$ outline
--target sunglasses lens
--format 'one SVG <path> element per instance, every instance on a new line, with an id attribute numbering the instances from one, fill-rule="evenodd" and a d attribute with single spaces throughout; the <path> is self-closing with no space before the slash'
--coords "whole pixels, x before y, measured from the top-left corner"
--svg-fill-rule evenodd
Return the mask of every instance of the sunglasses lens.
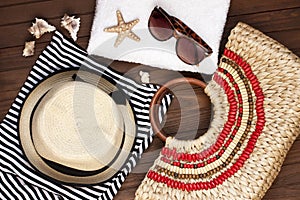
<path id="1" fill-rule="evenodd" d="M 176 48 L 177 56 L 183 61 L 188 64 L 193 65 L 200 63 L 205 57 L 205 51 L 193 41 L 188 38 L 184 37 L 182 37 L 177 40 Z"/>
<path id="2" fill-rule="evenodd" d="M 154 10 L 151 15 L 149 19 L 149 29 L 152 35 L 158 40 L 163 41 L 169 39 L 173 34 L 173 30 L 169 22 L 163 14 L 162 14 L 158 11 Z"/>

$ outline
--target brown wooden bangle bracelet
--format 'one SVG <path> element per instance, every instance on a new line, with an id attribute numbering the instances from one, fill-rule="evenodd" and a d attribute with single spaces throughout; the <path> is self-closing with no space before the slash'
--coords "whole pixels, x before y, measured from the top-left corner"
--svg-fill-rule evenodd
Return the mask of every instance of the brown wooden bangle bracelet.
<path id="1" fill-rule="evenodd" d="M 198 86 L 204 89 L 206 88 L 206 83 L 200 80 L 193 78 L 177 78 L 166 83 L 160 87 L 158 91 L 154 95 L 150 104 L 150 121 L 154 132 L 161 140 L 165 142 L 167 137 L 165 135 L 164 131 L 161 129 L 159 120 L 158 111 L 160 103 L 162 99 L 168 92 L 172 93 L 170 89 L 175 86 L 180 84 L 187 83 Z"/>

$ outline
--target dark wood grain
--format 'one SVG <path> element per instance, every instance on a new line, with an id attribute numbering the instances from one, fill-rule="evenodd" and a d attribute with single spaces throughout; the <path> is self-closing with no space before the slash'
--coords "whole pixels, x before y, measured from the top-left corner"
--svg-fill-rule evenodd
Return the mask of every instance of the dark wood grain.
<path id="1" fill-rule="evenodd" d="M 259 13 L 241 15 L 228 17 L 228 19 L 226 27 L 224 32 L 226 33 L 230 31 L 236 24 L 237 22 L 242 21 L 247 21 L 247 24 L 257 28 L 265 33 L 288 30 L 293 29 L 299 29 L 300 27 L 300 7 L 284 10 L 271 11 Z"/>
<path id="2" fill-rule="evenodd" d="M 298 0 L 250 0 L 252 1 L 246 0 L 232 0 L 228 16 L 235 16 L 239 15 L 252 14 L 261 13 L 269 11 L 285 10 L 287 9 L 300 7 L 300 1 Z"/>
<path id="3" fill-rule="evenodd" d="M 0 26 L 5 25 L 18 24 L 24 22 L 28 22 L 33 21 L 35 17 L 40 17 L 48 19 L 51 19 L 63 16 L 65 13 L 74 14 L 72 15 L 80 14 L 84 14 L 93 12 L 94 10 L 95 0 L 89 0 L 81 1 L 77 0 L 73 1 L 63 0 L 65 1 L 59 0 L 53 0 L 51 1 L 41 1 L 25 4 L 20 4 L 15 6 L 1 7 L 0 10 L 1 15 L 0 22 Z"/>
<path id="4" fill-rule="evenodd" d="M 77 43 L 84 48 L 87 47 L 94 14 L 94 10 L 95 0 L 89 0 L 85 1 L 75 0 L 71 1 L 65 0 L 53 0 L 49 1 L 33 0 L 13 0 L 0 2 L 0 104 L 0 120 L 2 120 L 26 78 L 28 73 L 38 56 L 51 39 L 51 34 L 45 35 L 37 41 L 35 56 L 26 58 L 21 56 L 24 42 L 33 38 L 26 30 L 31 24 L 35 17 L 42 17 L 48 20 L 60 30 L 66 32 L 59 27 L 60 19 L 65 13 L 74 14 L 81 17 L 81 26 Z M 258 29 L 287 46 L 290 49 L 296 54 L 300 56 L 300 0 L 232 0 L 227 22 L 225 28 L 221 45 L 220 52 L 222 52 L 230 31 L 238 21 L 243 21 Z M 168 117 L 163 129 L 171 135 L 175 135 L 179 131 L 176 137 L 185 139 L 189 138 L 192 139 L 206 132 L 211 119 L 211 106 L 208 98 L 199 90 L 197 90 L 195 99 L 192 94 L 187 94 L 188 90 L 185 87 L 177 88 L 179 97 L 173 101 L 168 113 Z M 295 200 L 300 198 L 300 137 L 298 137 L 289 152 L 284 163 L 281 171 L 271 187 L 263 199 L 277 200 L 281 199 L 290 200 Z M 123 185 L 120 191 L 115 198 L 121 200 L 134 198 L 134 194 L 137 188 L 144 177 L 147 171 L 157 157 L 164 144 L 159 139 L 155 138 Z M 175 72 L 131 64 L 122 64 L 113 61 L 112 66 L 119 71 L 136 80 L 139 81 L 138 70 L 148 71 L 151 75 L 151 80 L 156 83 L 162 83 L 183 75 Z M 188 76 L 201 78 L 198 74 L 192 73 L 183 73 L 184 76 Z M 181 120 L 181 114 L 185 116 Z M 180 105 L 184 110 L 179 109 Z M 205 80 L 210 79 L 207 76 Z M 199 102 L 200 106 L 196 106 Z"/>
<path id="5" fill-rule="evenodd" d="M 28 57 L 26 58 L 22 57 L 22 53 L 24 46 L 20 46 L 0 49 L 0 53 L 1 57 L 0 62 L 0 71 L 8 71 L 13 69 L 23 68 L 27 68 L 32 66 L 37 58 L 39 54 L 38 52 L 40 52 L 47 46 L 49 41 L 46 41 L 42 42 L 36 42 L 36 46 L 35 51 L 37 52 L 34 56 Z M 88 36 L 84 37 L 79 37 L 77 40 L 77 44 L 84 48 L 87 48 L 87 46 L 89 38 Z M 49 35 L 46 36 L 50 39 L 52 37 Z"/>
<path id="6" fill-rule="evenodd" d="M 0 26 L 0 32 L 2 32 L 5 38 L 9 37 L 12 39 L 10 40 L 3 40 L 0 44 L 0 49 L 5 48 L 18 46 L 22 46 L 24 45 L 24 41 L 29 41 L 34 39 L 32 35 L 26 30 L 31 26 L 31 22 L 27 22 L 23 23 L 11 25 Z M 63 15 L 56 18 L 48 20 L 49 23 L 55 26 L 59 30 L 67 34 L 66 30 L 60 27 L 61 18 Z M 78 37 L 89 37 L 90 31 L 90 26 L 82 26 L 79 31 L 78 33 Z M 89 24 L 92 24 L 92 20 L 91 16 L 92 12 L 88 14 L 84 14 L 80 15 L 81 21 L 83 21 Z M 37 41 L 35 42 L 39 43 L 42 43 L 49 42 L 51 38 L 51 34 L 46 34 L 48 35 L 44 35 Z M 20 34 L 15 34 L 15 33 L 19 33 Z"/>
<path id="7" fill-rule="evenodd" d="M 289 47 L 290 49 L 294 49 L 298 48 L 298 47 L 300 43 L 300 29 L 291 29 L 293 30 L 289 30 L 274 32 L 273 32 L 266 34 L 272 38 L 277 38 L 276 40 L 280 42 L 282 44 Z M 285 38 L 289 38 L 290 39 L 285 39 Z M 299 22 L 300 24 L 300 21 Z M 293 37 L 294 36 L 296 37 Z"/>
<path id="8" fill-rule="evenodd" d="M 4 0 L 0 2 L 0 7 L 6 7 L 20 5 L 25 4 L 34 3 L 42 1 L 48 1 L 46 0 L 14 0 L 6 1 Z"/>

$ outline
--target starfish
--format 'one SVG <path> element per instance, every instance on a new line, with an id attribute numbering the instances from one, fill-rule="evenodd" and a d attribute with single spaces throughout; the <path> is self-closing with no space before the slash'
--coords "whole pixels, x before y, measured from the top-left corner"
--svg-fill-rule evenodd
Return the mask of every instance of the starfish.
<path id="1" fill-rule="evenodd" d="M 118 33 L 118 36 L 115 42 L 114 46 L 116 47 L 127 37 L 136 41 L 140 41 L 140 38 L 134 33 L 133 33 L 131 29 L 139 22 L 139 19 L 136 19 L 126 23 L 123 18 L 122 14 L 118 9 L 116 12 L 117 15 L 118 25 L 110 27 L 104 29 L 105 32 L 113 32 Z"/>

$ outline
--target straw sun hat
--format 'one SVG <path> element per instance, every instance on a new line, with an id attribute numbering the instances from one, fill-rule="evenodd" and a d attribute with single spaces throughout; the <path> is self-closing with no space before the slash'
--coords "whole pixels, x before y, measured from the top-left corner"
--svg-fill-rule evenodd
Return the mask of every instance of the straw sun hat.
<path id="1" fill-rule="evenodd" d="M 116 86 L 106 79 L 85 71 L 78 71 L 72 70 L 58 73 L 46 79 L 34 89 L 27 98 L 21 111 L 19 124 L 20 138 L 23 149 L 26 156 L 30 162 L 37 170 L 50 177 L 62 182 L 80 184 L 91 184 L 104 181 L 108 179 L 120 169 L 125 162 L 130 152 L 134 142 L 135 132 L 135 122 L 133 113 L 130 104 L 123 94 Z"/>

